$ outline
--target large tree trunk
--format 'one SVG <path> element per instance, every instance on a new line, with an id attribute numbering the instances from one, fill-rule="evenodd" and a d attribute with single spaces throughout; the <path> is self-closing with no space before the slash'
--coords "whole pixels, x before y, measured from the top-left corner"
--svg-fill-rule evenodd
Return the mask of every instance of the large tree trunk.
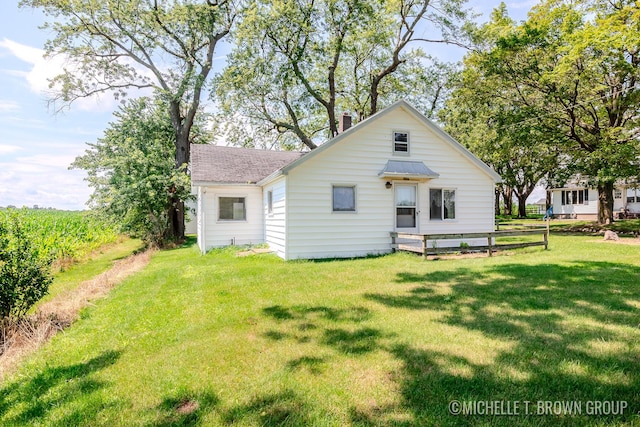
<path id="1" fill-rule="evenodd" d="M 516 197 L 518 200 L 518 218 L 525 218 L 527 217 L 526 208 L 526 201 L 530 194 L 530 191 L 529 193 L 525 193 L 521 194 L 516 193 Z"/>
<path id="2" fill-rule="evenodd" d="M 613 210 L 614 200 L 613 192 L 614 188 L 614 182 L 608 182 L 606 183 L 600 184 L 597 186 L 598 192 L 598 223 L 603 224 L 610 224 L 613 222 L 614 218 Z"/>
<path id="3" fill-rule="evenodd" d="M 494 191 L 495 192 L 494 203 L 494 213 L 496 217 L 500 215 L 500 203 L 501 195 L 500 190 L 496 187 Z"/>
<path id="4" fill-rule="evenodd" d="M 171 196 L 171 207 L 169 211 L 169 238 L 177 243 L 182 242 L 185 237 L 185 208 L 184 201 L 179 199 L 177 196 Z M 188 173 L 187 168 L 183 165 L 188 164 L 190 155 L 189 130 L 179 125 L 176 134 L 176 143 L 175 166 L 176 170 L 184 167 L 183 173 Z"/>
<path id="5" fill-rule="evenodd" d="M 533 191 L 535 187 L 535 185 L 529 186 L 522 188 L 517 189 L 514 193 L 518 201 L 518 218 L 527 218 L 526 207 L 526 201 Z"/>
<path id="6" fill-rule="evenodd" d="M 504 204 L 504 215 L 512 215 L 513 209 L 513 191 L 511 187 L 504 185 L 501 187 L 501 191 Z"/>

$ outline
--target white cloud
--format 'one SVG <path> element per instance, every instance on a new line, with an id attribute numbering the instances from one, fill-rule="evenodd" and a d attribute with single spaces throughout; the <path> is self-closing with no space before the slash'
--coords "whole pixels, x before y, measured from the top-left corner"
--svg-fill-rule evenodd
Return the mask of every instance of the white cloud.
<path id="1" fill-rule="evenodd" d="M 0 188 L 0 206 L 14 205 L 19 207 L 37 205 L 43 207 L 54 207 L 62 209 L 83 209 L 91 191 L 82 179 L 85 174 L 81 171 L 71 171 L 67 169 L 69 159 L 64 156 L 54 157 L 48 166 L 44 160 L 45 156 L 37 155 L 32 157 L 21 158 L 16 162 L 0 162 L 0 180 L 3 184 Z"/>
<path id="2" fill-rule="evenodd" d="M 5 70 L 7 73 L 24 79 L 32 92 L 45 96 L 51 93 L 50 82 L 53 78 L 63 73 L 69 66 L 68 60 L 64 56 L 60 55 L 45 59 L 44 50 L 25 45 L 6 38 L 0 40 L 0 49 L 7 51 L 13 56 L 31 65 L 31 69 L 26 72 L 18 70 Z M 90 111 L 113 111 L 117 103 L 108 93 L 103 96 L 94 96 L 77 100 L 74 104 L 79 110 Z"/>
<path id="3" fill-rule="evenodd" d="M 0 144 L 0 154 L 9 154 L 14 153 L 21 150 L 21 148 L 16 145 L 2 144 Z"/>
<path id="4" fill-rule="evenodd" d="M 16 102 L 8 100 L 4 100 L 0 99 L 0 113 L 4 113 L 16 111 L 20 109 L 20 107 Z"/>
<path id="5" fill-rule="evenodd" d="M 0 41 L 0 47 L 10 51 L 14 56 L 23 61 L 31 64 L 35 64 L 43 59 L 43 50 L 25 45 L 11 40 L 6 38 Z"/>
<path id="6" fill-rule="evenodd" d="M 4 144 L 0 144 L 0 154 L 8 154 L 16 152 L 22 149 L 21 148 L 21 147 L 13 145 Z"/>

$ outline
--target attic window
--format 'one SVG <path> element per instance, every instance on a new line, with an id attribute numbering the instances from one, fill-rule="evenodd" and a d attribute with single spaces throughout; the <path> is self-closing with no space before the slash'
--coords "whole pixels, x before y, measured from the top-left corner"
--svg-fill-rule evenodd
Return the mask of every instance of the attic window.
<path id="1" fill-rule="evenodd" d="M 409 153 L 409 133 L 406 131 L 393 131 L 393 154 L 408 155 Z"/>

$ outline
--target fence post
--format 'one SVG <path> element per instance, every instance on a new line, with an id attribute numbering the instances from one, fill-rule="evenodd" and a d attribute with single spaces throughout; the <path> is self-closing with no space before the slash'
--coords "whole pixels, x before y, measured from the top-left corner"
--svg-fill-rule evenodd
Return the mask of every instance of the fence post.
<path id="1" fill-rule="evenodd" d="M 550 218 L 548 217 L 546 221 L 546 230 L 543 238 L 544 244 L 544 249 L 547 250 L 548 248 L 548 238 L 550 231 Z"/>
<path id="2" fill-rule="evenodd" d="M 422 254 L 424 259 L 428 258 L 427 257 L 427 235 L 423 235 L 422 246 Z"/>
<path id="3" fill-rule="evenodd" d="M 488 256 L 491 257 L 492 257 L 492 250 L 493 244 L 492 239 L 492 235 L 490 232 L 488 235 Z"/>

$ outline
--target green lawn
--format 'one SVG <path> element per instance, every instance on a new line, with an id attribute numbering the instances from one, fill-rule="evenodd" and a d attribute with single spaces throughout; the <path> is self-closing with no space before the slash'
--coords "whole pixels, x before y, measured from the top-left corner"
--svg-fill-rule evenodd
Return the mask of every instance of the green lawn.
<path id="1" fill-rule="evenodd" d="M 423 261 L 420 256 L 401 254 L 359 260 L 285 263 L 271 254 L 238 258 L 230 248 L 200 256 L 193 245 L 157 253 L 145 270 L 125 281 L 83 315 L 81 320 L 36 354 L 0 390 L 0 425 L 94 426 L 235 425 L 392 426 L 417 425 L 581 425 L 640 424 L 640 348 L 640 246 L 601 242 L 599 237 L 551 236 L 549 251 L 533 247 L 496 257 Z M 538 401 L 580 401 L 583 415 L 452 416 L 448 408 L 450 401 L 529 401 L 534 412 Z M 587 401 L 626 401 L 629 406 L 622 416 L 587 416 Z"/>
<path id="2" fill-rule="evenodd" d="M 122 237 L 119 241 L 105 245 L 89 254 L 84 257 L 85 259 L 78 263 L 73 264 L 61 271 L 56 272 L 48 293 L 39 303 L 48 301 L 64 293 L 73 290 L 81 282 L 88 280 L 109 269 L 113 263 L 130 255 L 134 252 L 143 249 L 143 244 L 141 240 Z"/>

